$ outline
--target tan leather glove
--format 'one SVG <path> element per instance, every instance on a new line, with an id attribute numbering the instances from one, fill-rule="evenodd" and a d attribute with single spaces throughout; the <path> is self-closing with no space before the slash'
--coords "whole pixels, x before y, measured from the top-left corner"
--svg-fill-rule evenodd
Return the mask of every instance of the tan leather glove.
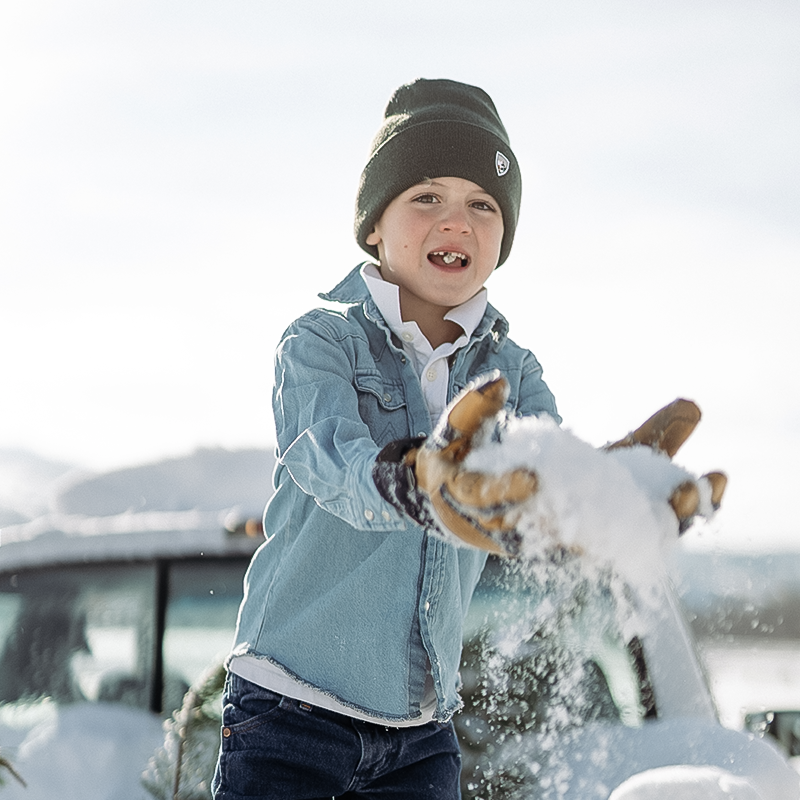
<path id="1" fill-rule="evenodd" d="M 464 543 L 489 552 L 505 556 L 518 554 L 521 544 L 521 536 L 516 527 L 521 505 L 536 492 L 538 484 L 535 472 L 519 469 L 498 475 L 465 470 L 463 463 L 486 427 L 494 427 L 508 397 L 508 383 L 496 370 L 467 386 L 451 404 L 431 437 L 388 445 L 379 455 L 373 474 L 380 493 L 398 508 L 421 524 L 435 530 L 446 537 L 452 536 Z"/>
<path id="2" fill-rule="evenodd" d="M 671 459 L 695 429 L 701 418 L 700 408 L 692 401 L 679 398 L 658 411 L 635 430 L 619 441 L 606 445 L 604 449 L 608 450 L 639 445 L 644 445 L 665 454 Z M 694 516 L 698 513 L 701 499 L 700 487 L 693 481 L 686 481 L 677 487 L 670 497 L 669 502 L 679 521 L 681 534 L 689 527 Z M 708 484 L 712 506 L 716 511 L 720 506 L 727 483 L 726 474 L 719 472 L 710 472 L 702 476 L 699 480 Z"/>

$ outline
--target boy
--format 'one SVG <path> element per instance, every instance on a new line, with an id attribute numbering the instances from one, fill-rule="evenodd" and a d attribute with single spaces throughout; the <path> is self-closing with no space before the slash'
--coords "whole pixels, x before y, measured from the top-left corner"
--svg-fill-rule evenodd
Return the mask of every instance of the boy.
<path id="1" fill-rule="evenodd" d="M 518 217 L 521 189 L 520 170 L 491 98 L 476 87 L 445 80 L 418 80 L 395 91 L 358 187 L 356 241 L 379 262 L 360 265 L 323 299 L 342 303 L 340 311 L 314 310 L 290 326 L 277 348 L 274 399 L 278 457 L 274 495 L 265 511 L 265 542 L 248 569 L 226 690 L 221 751 L 214 782 L 216 800 L 247 798 L 458 798 L 460 757 L 451 719 L 459 707 L 458 681 L 463 619 L 487 556 L 485 551 L 453 546 L 451 533 L 468 540 L 474 528 L 468 514 L 455 513 L 452 524 L 422 501 L 414 481 L 436 485 L 443 467 L 433 449 L 415 462 L 420 437 L 430 434 L 450 400 L 479 376 L 498 370 L 506 380 L 486 380 L 465 395 L 489 416 L 504 405 L 516 415 L 548 414 L 561 421 L 535 356 L 507 339 L 507 321 L 487 302 L 484 281 L 509 256 Z M 453 427 L 441 428 L 442 449 L 462 434 L 451 411 Z"/>

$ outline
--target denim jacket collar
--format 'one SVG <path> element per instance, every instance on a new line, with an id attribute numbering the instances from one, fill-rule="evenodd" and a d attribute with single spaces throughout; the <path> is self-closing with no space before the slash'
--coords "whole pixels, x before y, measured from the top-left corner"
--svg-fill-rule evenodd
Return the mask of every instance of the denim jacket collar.
<path id="1" fill-rule="evenodd" d="M 327 301 L 351 305 L 356 304 L 362 304 L 367 317 L 379 323 L 382 327 L 386 327 L 385 322 L 369 292 L 361 275 L 362 263 L 358 265 L 338 284 L 331 291 L 318 294 L 320 298 Z M 487 304 L 486 312 L 472 336 L 472 340 L 480 340 L 490 334 L 493 341 L 492 349 L 498 352 L 507 337 L 509 328 L 508 323 L 504 316 L 491 305 Z"/>

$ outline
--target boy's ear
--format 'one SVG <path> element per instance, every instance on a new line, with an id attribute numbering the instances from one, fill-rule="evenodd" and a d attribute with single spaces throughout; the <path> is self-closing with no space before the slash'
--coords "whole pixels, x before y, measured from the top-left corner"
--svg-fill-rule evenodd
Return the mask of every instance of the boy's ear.
<path id="1" fill-rule="evenodd" d="M 369 245 L 373 246 L 377 246 L 381 240 L 380 236 L 374 228 L 373 228 L 372 232 L 366 237 L 365 242 Z"/>

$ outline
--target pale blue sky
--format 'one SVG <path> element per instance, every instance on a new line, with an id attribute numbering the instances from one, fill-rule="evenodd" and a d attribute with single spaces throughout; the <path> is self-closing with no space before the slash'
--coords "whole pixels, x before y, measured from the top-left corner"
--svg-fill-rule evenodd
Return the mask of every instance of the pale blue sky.
<path id="1" fill-rule="evenodd" d="M 0 7 L 0 341 L 0 446 L 18 446 L 100 470 L 188 452 L 201 445 L 245 446 L 270 444 L 271 353 L 283 328 L 362 258 L 351 234 L 353 200 L 360 170 L 389 95 L 398 84 L 417 77 L 449 77 L 481 85 L 494 97 L 524 172 L 522 217 L 512 258 L 489 281 L 490 300 L 510 318 L 514 338 L 538 354 L 568 427 L 595 445 L 620 436 L 677 395 L 697 399 L 706 417 L 678 460 L 693 471 L 723 467 L 732 477 L 719 535 L 743 543 L 800 541 L 792 500 L 800 474 L 800 379 L 798 373 L 800 270 L 800 7 L 796 0 L 720 0 L 497 2 L 316 2 L 28 0 Z"/>

